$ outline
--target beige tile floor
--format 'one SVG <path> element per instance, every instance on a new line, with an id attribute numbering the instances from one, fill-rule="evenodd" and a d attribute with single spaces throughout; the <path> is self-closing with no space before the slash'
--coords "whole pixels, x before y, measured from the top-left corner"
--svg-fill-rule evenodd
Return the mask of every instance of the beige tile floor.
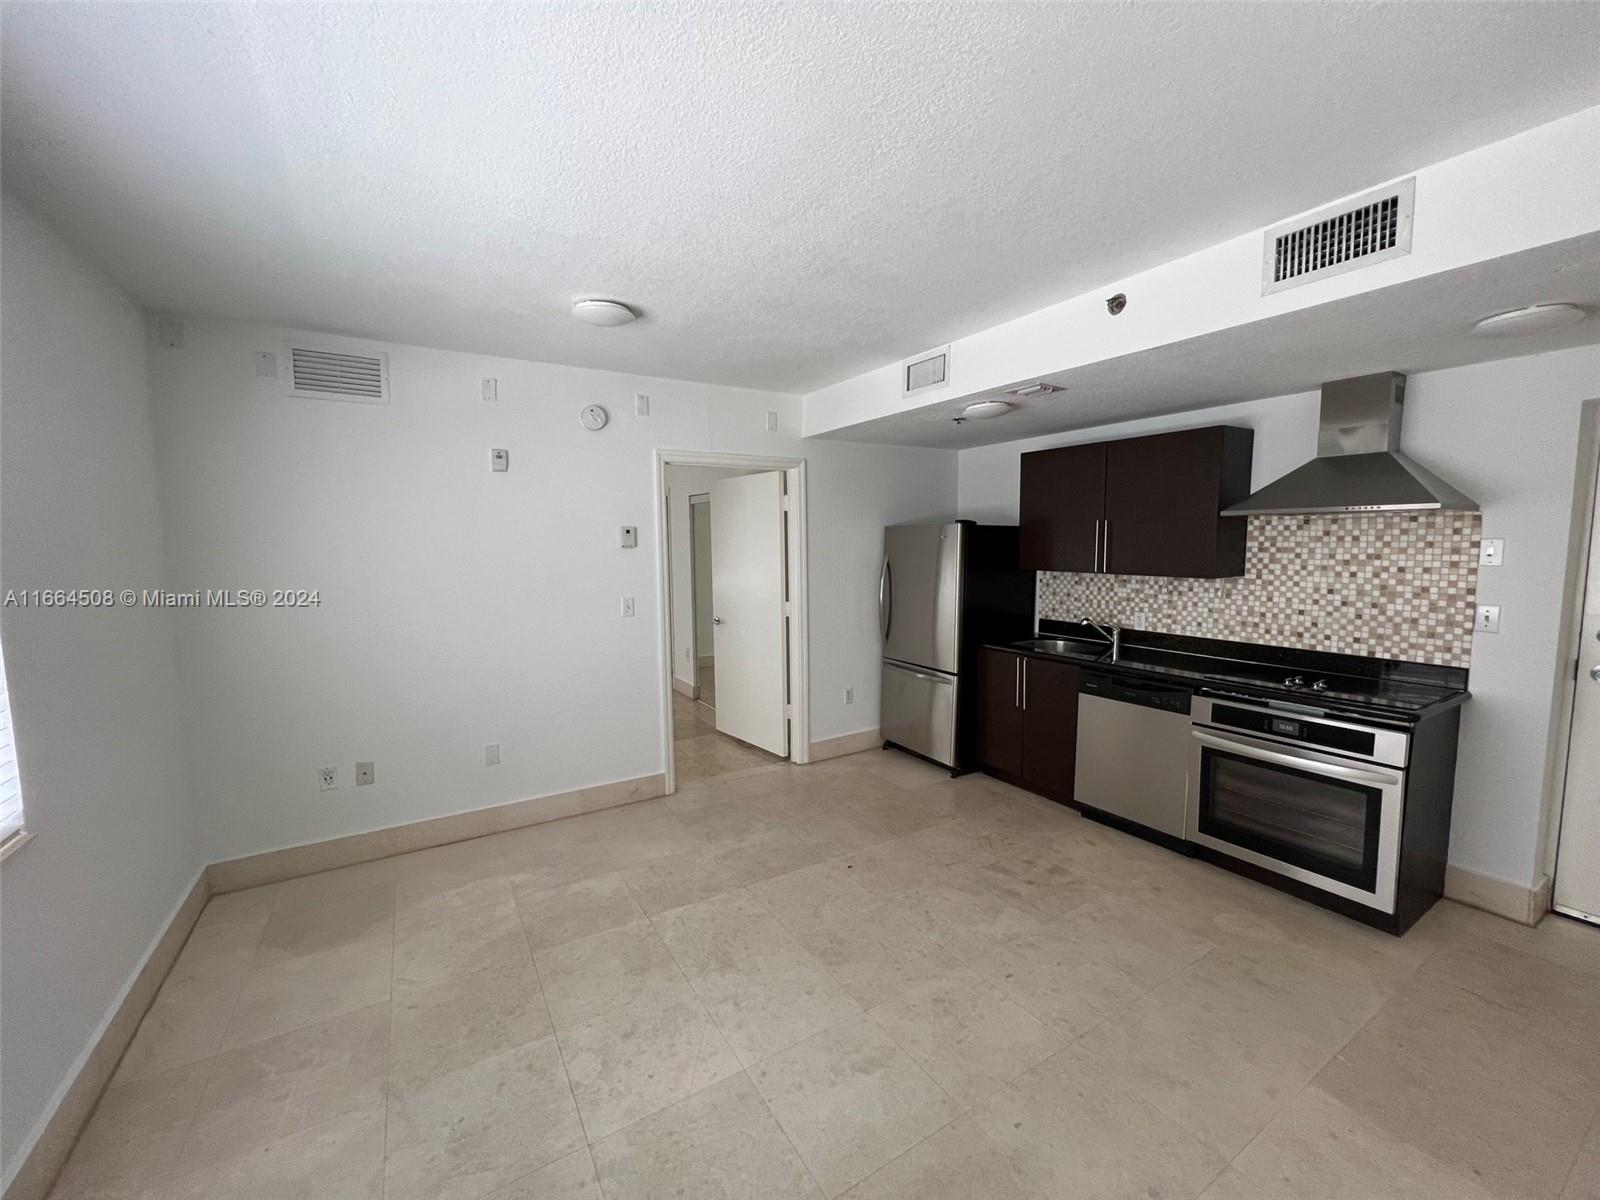
<path id="1" fill-rule="evenodd" d="M 783 763 L 783 759 L 717 732 L 714 707 L 708 704 L 673 693 L 673 723 L 677 777 L 680 786 L 705 781 L 721 775 L 743 771 L 756 767 Z M 701 695 L 715 695 L 710 660 L 703 660 L 700 670 Z"/>
<path id="2" fill-rule="evenodd" d="M 725 769 L 667 798 L 220 897 L 209 904 L 65 1171 L 55 1196 L 256 1200 L 500 1200 L 686 1198 L 1285 1200 L 1573 1200 L 1600 1195 L 1600 933 L 1552 919 L 1534 931 L 1446 903 L 1399 941 L 1079 818 L 1074 813 L 978 776 L 955 779 L 897 753 L 874 751 L 806 768 L 767 764 Z"/>

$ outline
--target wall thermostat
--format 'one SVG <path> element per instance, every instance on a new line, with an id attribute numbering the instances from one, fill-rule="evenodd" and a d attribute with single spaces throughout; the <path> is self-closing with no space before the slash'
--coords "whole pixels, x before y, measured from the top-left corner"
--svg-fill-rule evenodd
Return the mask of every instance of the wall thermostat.
<path id="1" fill-rule="evenodd" d="M 585 428 L 591 431 L 598 431 L 604 428 L 608 422 L 608 414 L 605 408 L 599 405 L 589 405 L 582 409 L 580 416 L 580 421 Z"/>
<path id="2" fill-rule="evenodd" d="M 491 467 L 494 472 L 506 472 L 509 468 L 509 454 L 507 449 L 491 449 Z"/>

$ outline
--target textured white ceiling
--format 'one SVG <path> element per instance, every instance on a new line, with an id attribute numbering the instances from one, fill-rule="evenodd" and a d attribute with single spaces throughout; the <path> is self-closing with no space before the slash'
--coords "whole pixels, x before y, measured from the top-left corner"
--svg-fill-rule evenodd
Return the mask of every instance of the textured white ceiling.
<path id="1" fill-rule="evenodd" d="M 468 4 L 4 4 L 3 180 L 148 306 L 687 379 L 807 391 L 1594 103 L 1600 4 L 729 4 L 692 0 L 668 5 Z M 646 318 L 621 331 L 586 328 L 566 315 L 572 297 L 588 294 L 625 298 Z"/>
<path id="2" fill-rule="evenodd" d="M 1391 370 L 1409 374 L 1501 358 L 1537 354 L 1600 341 L 1600 232 L 1323 304 L 1044 376 L 1063 390 L 1020 400 L 1000 391 L 956 397 L 829 432 L 828 438 L 958 449 L 1228 403 L 1313 391 L 1326 381 Z M 1581 304 L 1592 314 L 1582 321 L 1551 333 L 1513 338 L 1482 338 L 1471 334 L 1472 323 L 1486 314 L 1554 299 Z M 988 396 L 1011 399 L 1017 407 L 998 419 L 954 423 L 963 407 Z"/>

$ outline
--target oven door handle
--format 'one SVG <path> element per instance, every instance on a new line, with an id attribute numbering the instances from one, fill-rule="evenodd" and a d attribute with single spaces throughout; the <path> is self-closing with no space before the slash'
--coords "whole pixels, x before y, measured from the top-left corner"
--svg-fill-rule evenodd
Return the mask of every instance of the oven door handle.
<path id="1" fill-rule="evenodd" d="M 1267 748 L 1259 743 L 1193 729 L 1192 737 L 1202 745 L 1256 759 L 1348 781 L 1393 787 L 1402 782 L 1402 776 L 1373 770 L 1338 765 Z"/>

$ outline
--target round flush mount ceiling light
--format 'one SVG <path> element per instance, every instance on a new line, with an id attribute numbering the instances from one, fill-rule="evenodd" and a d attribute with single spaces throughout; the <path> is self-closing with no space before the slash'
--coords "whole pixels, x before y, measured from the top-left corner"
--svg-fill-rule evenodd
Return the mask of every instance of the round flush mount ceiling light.
<path id="1" fill-rule="evenodd" d="M 1490 316 L 1476 322 L 1472 329 L 1473 335 L 1488 337 L 1505 337 L 1529 335 L 1561 328 L 1579 322 L 1587 316 L 1586 310 L 1576 305 L 1567 303 L 1548 303 L 1528 306 Z"/>
<path id="2" fill-rule="evenodd" d="M 1002 416 L 1011 411 L 1014 406 L 1010 402 L 999 400 L 986 400 L 970 404 L 963 408 L 961 415 L 962 419 L 979 420 L 992 419 Z"/>
<path id="3" fill-rule="evenodd" d="M 572 307 L 572 315 L 581 321 L 595 326 L 606 327 L 615 327 L 633 322 L 637 315 L 628 305 L 617 301 L 592 298 L 586 298 L 575 301 Z"/>

